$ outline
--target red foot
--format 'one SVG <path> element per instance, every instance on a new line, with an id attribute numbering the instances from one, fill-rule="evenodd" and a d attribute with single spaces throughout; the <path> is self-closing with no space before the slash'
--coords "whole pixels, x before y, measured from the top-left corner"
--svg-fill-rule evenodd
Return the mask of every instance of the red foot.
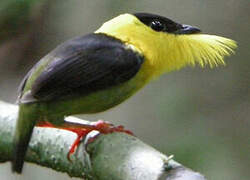
<path id="1" fill-rule="evenodd" d="M 41 127 L 55 128 L 55 127 L 52 123 L 45 121 L 41 121 L 37 123 L 36 126 Z"/>
<path id="2" fill-rule="evenodd" d="M 112 124 L 105 122 L 101 120 L 98 121 L 94 123 L 93 122 L 94 129 L 92 130 L 96 130 L 100 132 L 101 133 L 106 134 L 116 132 L 122 132 L 126 133 L 130 135 L 133 135 L 133 133 L 129 130 L 124 129 L 124 126 L 120 125 L 121 126 L 115 126 Z"/>
<path id="3" fill-rule="evenodd" d="M 40 122 L 36 125 L 40 127 L 44 127 L 57 128 L 67 130 L 73 132 L 77 134 L 77 137 L 73 144 L 71 146 L 69 151 L 67 155 L 68 160 L 71 161 L 70 157 L 75 151 L 75 150 L 78 146 L 82 138 L 83 137 L 93 130 L 96 130 L 100 132 L 101 133 L 106 134 L 116 132 L 122 132 L 126 133 L 130 135 L 134 135 L 133 134 L 131 131 L 124 129 L 125 128 L 121 125 L 116 127 L 109 123 L 100 120 L 90 125 L 89 124 L 85 126 L 83 123 L 82 127 L 75 128 L 77 127 L 56 127 L 52 124 L 48 122 Z M 95 138 L 96 137 L 92 137 L 88 142 L 89 143 L 93 142 Z"/>
<path id="4" fill-rule="evenodd" d="M 90 131 L 91 131 L 93 130 L 85 129 L 79 129 L 67 128 L 63 128 L 63 129 L 71 131 L 77 134 L 77 137 L 74 142 L 71 146 L 69 151 L 67 155 L 67 159 L 70 161 L 71 161 L 70 157 L 75 151 L 81 141 L 82 137 L 86 136 Z"/>

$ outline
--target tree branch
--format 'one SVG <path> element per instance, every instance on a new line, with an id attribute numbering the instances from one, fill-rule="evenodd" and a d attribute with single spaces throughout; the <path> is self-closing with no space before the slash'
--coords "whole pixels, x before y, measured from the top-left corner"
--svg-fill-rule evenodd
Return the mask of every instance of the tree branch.
<path id="1" fill-rule="evenodd" d="M 67 160 L 67 153 L 71 144 L 72 144 L 76 137 L 73 133 L 63 130 L 51 128 L 35 128 L 25 160 L 28 162 L 34 163 L 51 168 L 57 171 L 64 172 L 73 177 L 80 177 L 86 179 L 113 180 L 206 180 L 203 176 L 185 167 L 164 155 L 141 141 L 137 138 L 123 133 L 115 133 L 104 135 L 100 135 L 90 144 L 84 149 L 84 142 L 82 142 L 72 159 L 72 163 Z M 0 162 L 11 161 L 12 141 L 14 133 L 14 126 L 17 118 L 18 106 L 8 104 L 4 102 L 0 102 Z M 85 142 L 90 137 L 97 132 L 92 132 L 85 138 Z M 67 117 L 70 119 L 77 119 L 73 117 Z"/>

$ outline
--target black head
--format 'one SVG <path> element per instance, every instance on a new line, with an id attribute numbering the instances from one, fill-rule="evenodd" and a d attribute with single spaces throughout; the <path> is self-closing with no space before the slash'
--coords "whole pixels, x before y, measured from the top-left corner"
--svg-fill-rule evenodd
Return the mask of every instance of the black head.
<path id="1" fill-rule="evenodd" d="M 135 16 L 142 22 L 154 30 L 160 32 L 164 32 L 176 34 L 193 34 L 201 32 L 201 30 L 195 27 L 193 27 L 189 25 L 180 24 L 173 21 L 165 17 L 153 14 L 145 13 L 135 13 L 134 16 Z"/>

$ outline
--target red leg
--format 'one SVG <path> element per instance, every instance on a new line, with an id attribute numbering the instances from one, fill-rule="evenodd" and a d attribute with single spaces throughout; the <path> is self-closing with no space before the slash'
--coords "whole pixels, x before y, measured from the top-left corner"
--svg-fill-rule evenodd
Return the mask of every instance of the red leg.
<path id="1" fill-rule="evenodd" d="M 121 126 L 113 126 L 113 125 L 108 123 L 101 120 L 100 120 L 93 124 L 94 126 L 93 130 L 96 130 L 100 132 L 100 133 L 107 134 L 115 132 L 122 132 L 126 133 L 130 135 L 133 135 L 133 133 L 129 130 L 124 129 L 124 126 L 120 125 Z"/>
<path id="2" fill-rule="evenodd" d="M 82 138 L 83 137 L 93 130 L 96 130 L 100 132 L 101 133 L 106 134 L 116 132 L 122 132 L 126 133 L 130 135 L 132 135 L 134 134 L 130 131 L 123 128 L 125 127 L 121 126 L 118 126 L 116 127 L 109 123 L 100 120 L 96 122 L 91 124 L 77 124 L 66 122 L 61 126 L 58 126 L 60 127 L 54 125 L 49 122 L 39 122 L 36 126 L 42 127 L 57 128 L 67 130 L 73 132 L 77 134 L 77 137 L 73 144 L 72 144 L 67 156 L 67 157 L 71 162 L 70 157 L 75 151 L 75 150 L 78 146 Z M 91 139 L 88 143 L 91 143 L 95 138 L 96 137 L 92 138 Z"/>

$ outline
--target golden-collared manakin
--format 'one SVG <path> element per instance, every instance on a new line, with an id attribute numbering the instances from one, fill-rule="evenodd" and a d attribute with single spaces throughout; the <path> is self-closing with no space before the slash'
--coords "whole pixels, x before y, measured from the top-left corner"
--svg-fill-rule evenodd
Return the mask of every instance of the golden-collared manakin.
<path id="1" fill-rule="evenodd" d="M 145 13 L 138 13 L 134 14 L 122 14 L 106 22 L 97 30 L 93 33 L 71 39 L 59 46 L 39 61 L 27 74 L 20 85 L 18 101 L 19 105 L 19 114 L 16 126 L 14 141 L 12 168 L 14 172 L 21 173 L 25 155 L 32 132 L 35 125 L 48 122 L 56 126 L 65 128 L 75 126 L 64 121 L 64 117 L 75 114 L 85 114 L 101 112 L 113 107 L 119 104 L 131 96 L 153 79 L 165 73 L 179 69 L 188 65 L 193 65 L 198 64 L 202 67 L 208 64 L 211 68 L 224 63 L 224 56 L 229 56 L 236 47 L 235 41 L 226 38 L 213 35 L 202 34 L 198 28 L 187 25 L 177 23 L 167 18 L 157 15 Z"/>

